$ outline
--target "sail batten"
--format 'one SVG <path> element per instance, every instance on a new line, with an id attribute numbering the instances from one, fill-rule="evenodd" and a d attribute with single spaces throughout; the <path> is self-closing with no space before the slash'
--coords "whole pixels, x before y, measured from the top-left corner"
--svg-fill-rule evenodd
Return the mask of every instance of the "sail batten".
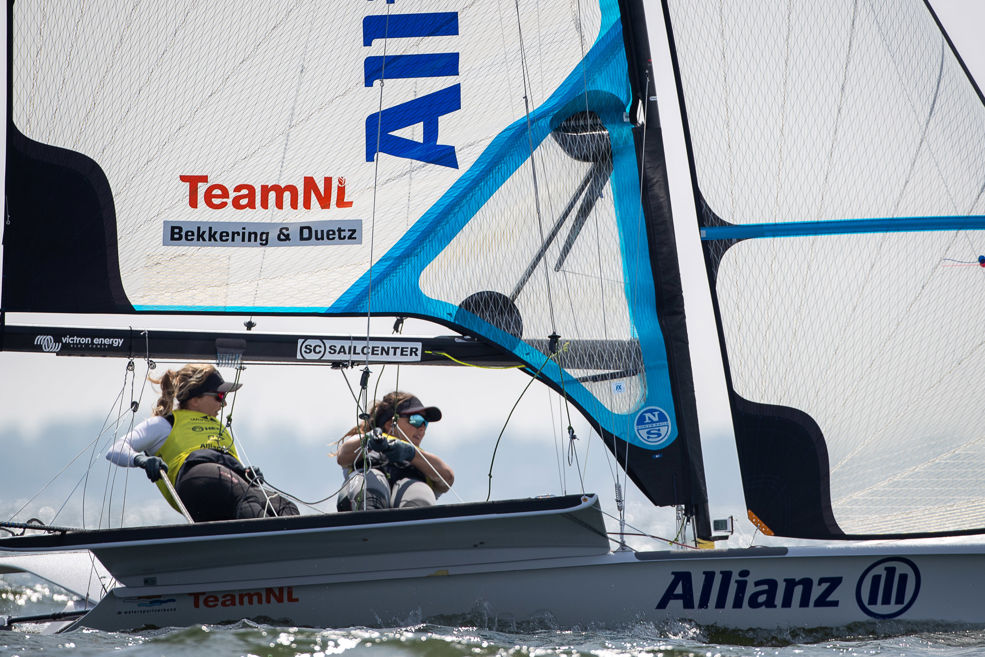
<path id="1" fill-rule="evenodd" d="M 942 216 L 870 218 L 852 220 L 758 223 L 729 226 L 710 226 L 701 228 L 701 239 L 707 241 L 739 239 L 761 237 L 773 237 L 870 233 L 883 233 L 925 231 L 978 230 L 985 228 L 985 215 L 973 216 Z"/>

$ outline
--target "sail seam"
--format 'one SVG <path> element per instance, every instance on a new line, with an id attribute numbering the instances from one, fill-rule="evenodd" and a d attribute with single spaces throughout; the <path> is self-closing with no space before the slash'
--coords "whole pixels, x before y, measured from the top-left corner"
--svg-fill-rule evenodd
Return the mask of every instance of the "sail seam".
<path id="1" fill-rule="evenodd" d="M 307 55 L 310 49 L 311 40 L 315 21 L 311 19 L 309 23 L 308 31 L 305 41 L 294 91 L 294 95 L 286 122 L 286 126 L 277 177 L 278 181 L 283 178 L 286 166 L 287 156 L 290 145 L 292 130 L 295 126 L 295 117 L 305 75 Z M 254 286 L 253 303 L 255 306 L 260 292 L 260 287 L 267 258 L 268 250 L 264 248 L 261 252 L 256 282 Z M 267 214 L 271 217 L 275 216 L 274 208 L 270 208 Z"/>
<path id="2" fill-rule="evenodd" d="M 856 30 L 858 15 L 858 4 L 857 0 L 853 6 L 843 73 L 830 146 L 826 159 L 825 175 L 820 188 L 821 196 L 818 203 L 818 207 L 824 209 L 833 165 L 834 153 L 841 131 L 843 110 L 846 97 L 846 89 L 848 85 L 849 72 L 852 60 L 852 54 L 855 46 Z"/>

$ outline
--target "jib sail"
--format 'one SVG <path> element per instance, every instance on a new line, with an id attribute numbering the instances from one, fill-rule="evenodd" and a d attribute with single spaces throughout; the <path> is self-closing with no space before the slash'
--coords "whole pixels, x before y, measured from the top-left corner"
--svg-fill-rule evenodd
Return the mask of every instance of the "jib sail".
<path id="1" fill-rule="evenodd" d="M 973 381 L 985 362 L 978 322 L 985 257 L 985 110 L 981 96 L 927 4 L 921 0 L 729 3 L 673 0 L 667 3 L 687 124 L 700 226 L 727 367 L 729 391 L 745 495 L 750 512 L 765 532 L 808 538 L 893 537 L 980 532 L 985 528 L 985 445 L 981 433 L 985 412 L 982 388 Z"/>

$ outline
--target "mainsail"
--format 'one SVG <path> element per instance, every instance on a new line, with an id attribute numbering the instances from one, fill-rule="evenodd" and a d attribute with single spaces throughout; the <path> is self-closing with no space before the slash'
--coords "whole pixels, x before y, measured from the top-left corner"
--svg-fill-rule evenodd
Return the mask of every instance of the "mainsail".
<path id="1" fill-rule="evenodd" d="M 386 314 L 428 318 L 495 345 L 582 410 L 639 487 L 658 505 L 684 505 L 707 536 L 706 502 L 679 278 L 659 139 L 634 115 L 650 80 L 645 41 L 635 37 L 643 12 L 636 3 L 547 1 L 531 8 L 514 3 L 366 2 L 326 6 L 323 2 L 138 2 L 125 7 L 107 0 L 55 6 L 21 0 L 8 4 L 8 133 L 3 312 L 284 314 L 327 316 Z M 35 336 L 34 349 L 54 351 L 66 334 L 51 331 Z"/>
<path id="2" fill-rule="evenodd" d="M 808 538 L 892 537 L 970 533 L 985 531 L 985 438 L 982 431 L 985 400 L 975 377 L 985 364 L 977 306 L 985 263 L 985 108 L 982 97 L 925 1 L 728 2 L 672 0 L 666 3 L 687 127 L 700 227 L 727 366 L 729 392 L 747 505 L 765 532 Z"/>

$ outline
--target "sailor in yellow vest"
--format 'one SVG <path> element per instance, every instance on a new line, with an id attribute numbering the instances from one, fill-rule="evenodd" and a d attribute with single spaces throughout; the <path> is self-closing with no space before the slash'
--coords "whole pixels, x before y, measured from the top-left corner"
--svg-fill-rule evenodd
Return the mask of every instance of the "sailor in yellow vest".
<path id="1" fill-rule="evenodd" d="M 226 394 L 240 388 L 241 384 L 226 383 L 214 366 L 189 364 L 177 371 L 169 370 L 159 379 L 150 379 L 161 387 L 161 394 L 151 416 L 115 443 L 106 455 L 107 459 L 120 466 L 143 468 L 171 505 L 178 508 L 161 479 L 163 472 L 169 478 L 182 502 L 196 522 L 299 514 L 297 507 L 291 502 L 262 488 L 263 478 L 258 468 L 245 468 L 239 460 L 231 434 L 216 418 L 225 403 Z"/>
<path id="2" fill-rule="evenodd" d="M 454 482 L 454 471 L 439 457 L 420 448 L 429 422 L 439 421 L 443 415 L 437 407 L 423 405 L 418 398 L 409 393 L 396 391 L 387 394 L 371 409 L 368 420 L 351 430 L 342 438 L 336 458 L 346 477 L 346 482 L 338 497 L 337 508 L 341 511 L 434 505 L 439 495 L 449 490 Z"/>

